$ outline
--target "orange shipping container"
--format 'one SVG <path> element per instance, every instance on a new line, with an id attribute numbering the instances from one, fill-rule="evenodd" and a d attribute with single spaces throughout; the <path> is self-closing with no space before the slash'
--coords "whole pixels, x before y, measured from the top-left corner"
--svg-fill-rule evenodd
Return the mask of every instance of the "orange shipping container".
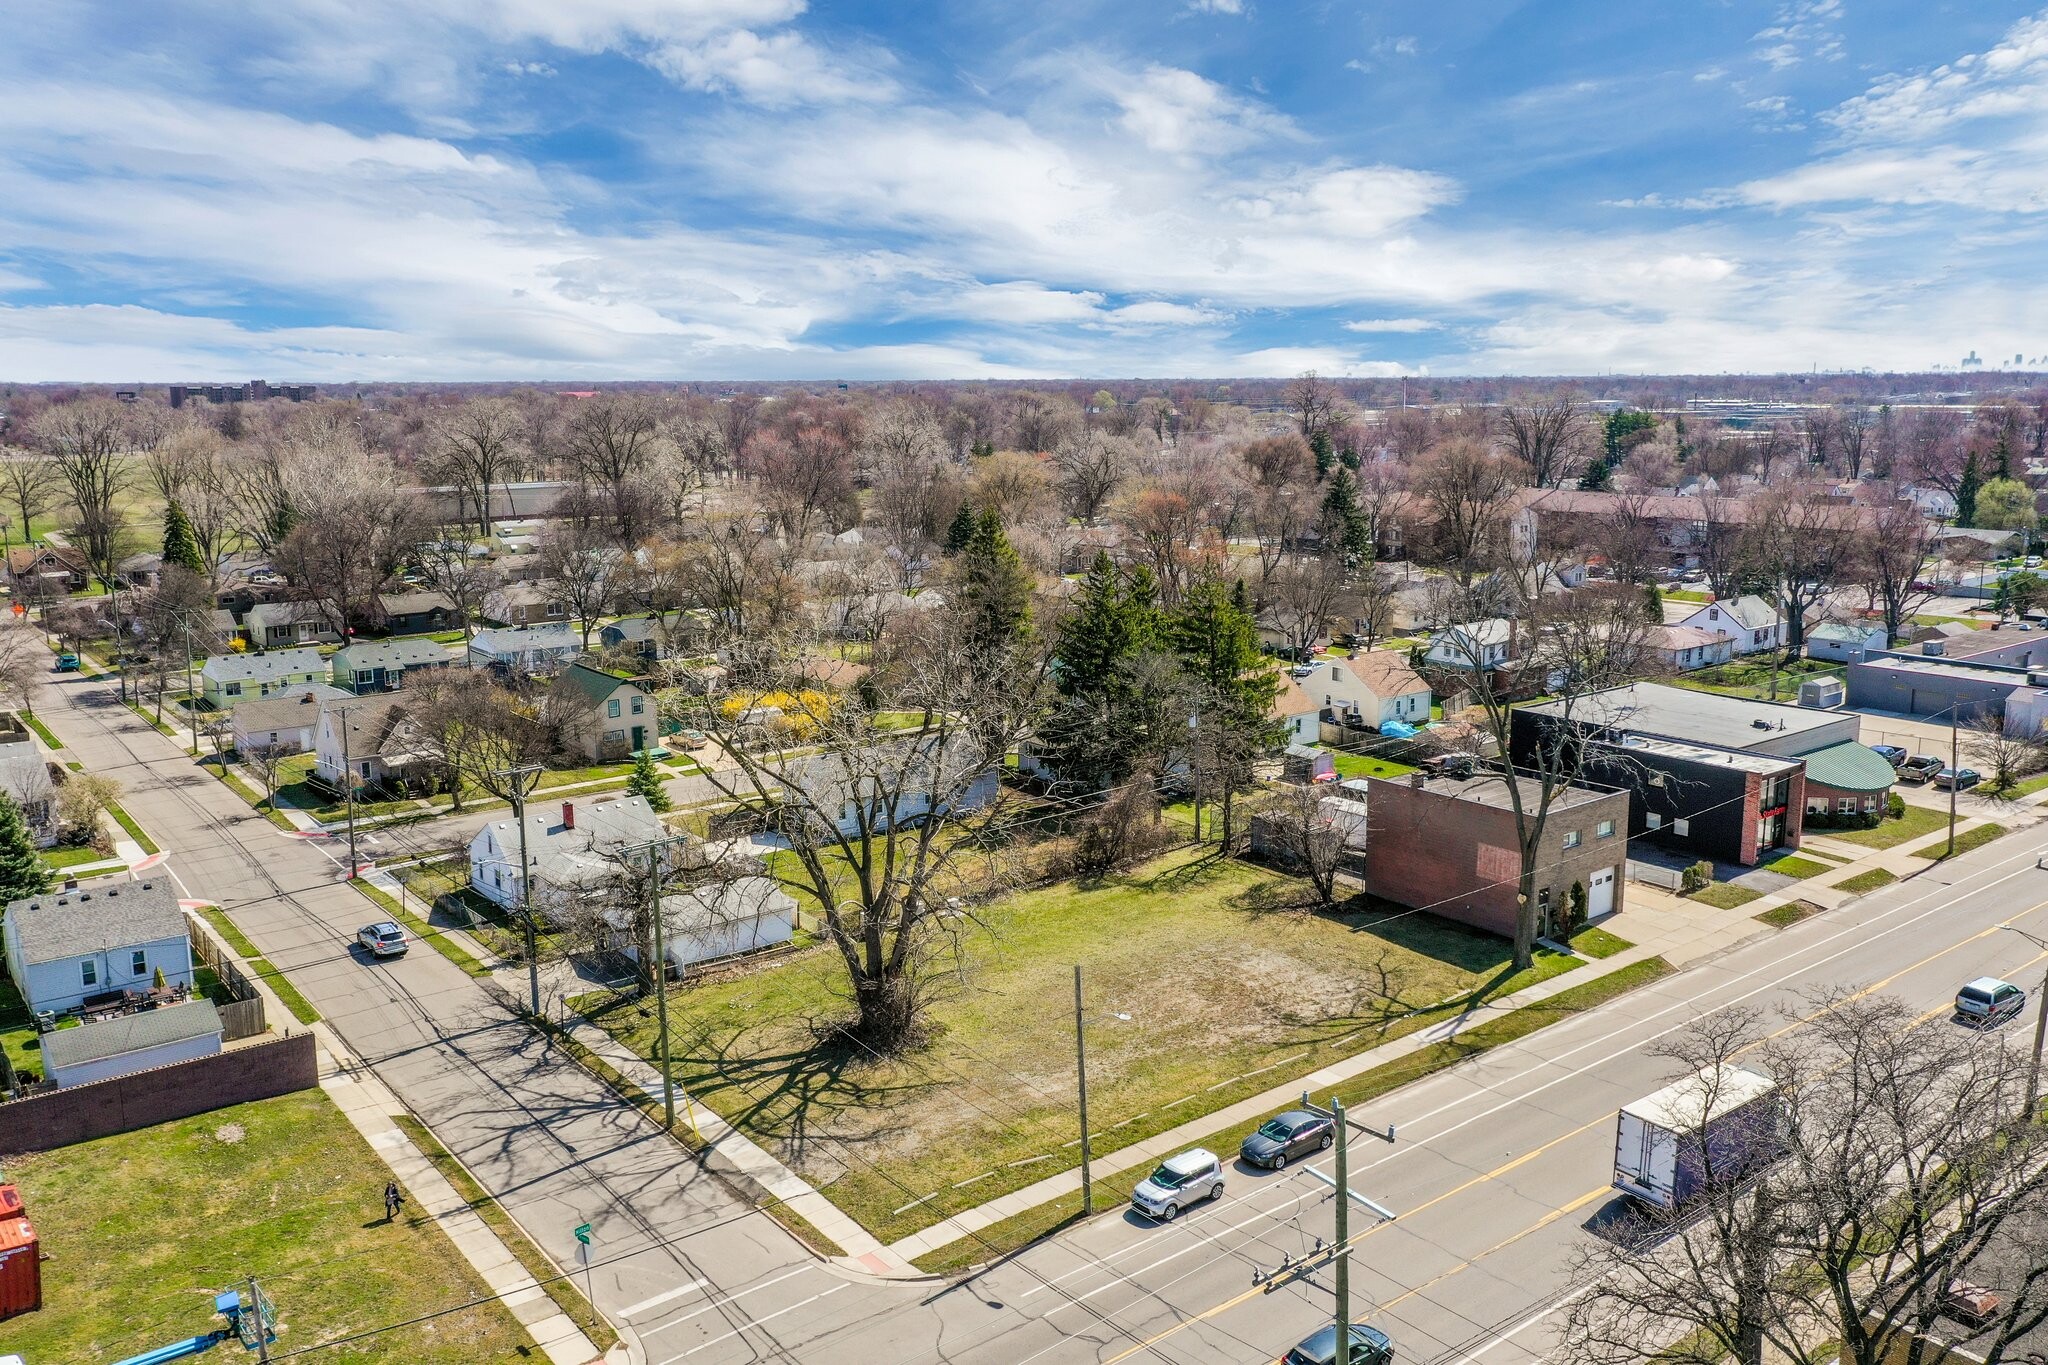
<path id="1" fill-rule="evenodd" d="M 28 1218 L 15 1216 L 0 1219 L 0 1320 L 41 1309 L 41 1298 L 39 1241 Z"/>

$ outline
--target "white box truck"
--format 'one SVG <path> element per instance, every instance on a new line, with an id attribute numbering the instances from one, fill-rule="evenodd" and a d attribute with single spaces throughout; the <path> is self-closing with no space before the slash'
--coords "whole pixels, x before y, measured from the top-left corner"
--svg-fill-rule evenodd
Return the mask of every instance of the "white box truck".
<path id="1" fill-rule="evenodd" d="M 1613 1185 L 1640 1203 L 1668 1211 L 1685 1203 L 1705 1182 L 1709 1167 L 1722 1178 L 1748 1172 L 1775 1159 L 1782 1151 L 1782 1113 L 1776 1083 L 1765 1075 L 1724 1063 L 1684 1078 L 1622 1108 L 1617 1121 Z"/>

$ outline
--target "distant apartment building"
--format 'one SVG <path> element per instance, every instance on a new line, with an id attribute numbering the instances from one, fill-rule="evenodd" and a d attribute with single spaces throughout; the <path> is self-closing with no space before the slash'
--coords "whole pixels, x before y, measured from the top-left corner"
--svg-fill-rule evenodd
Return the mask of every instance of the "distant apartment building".
<path id="1" fill-rule="evenodd" d="M 207 402 L 215 405 L 265 400 L 276 398 L 296 402 L 310 401 L 317 397 L 317 386 L 309 384 L 273 384 L 259 379 L 240 385 L 172 385 L 168 387 L 168 401 L 172 408 L 182 408 L 188 403 Z"/>

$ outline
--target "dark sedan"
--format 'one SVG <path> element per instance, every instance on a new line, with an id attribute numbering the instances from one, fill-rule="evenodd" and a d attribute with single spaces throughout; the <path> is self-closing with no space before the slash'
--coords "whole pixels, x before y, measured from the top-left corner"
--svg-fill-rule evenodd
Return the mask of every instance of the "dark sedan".
<path id="1" fill-rule="evenodd" d="M 1870 745 L 1873 752 L 1884 759 L 1895 769 L 1901 766 L 1910 756 L 1907 750 L 1898 746 L 1882 744 Z"/>
<path id="2" fill-rule="evenodd" d="M 1250 1164 L 1280 1171 L 1290 1159 L 1329 1149 L 1334 1143 L 1333 1126 L 1328 1118 L 1306 1111 L 1287 1111 L 1267 1121 L 1241 1142 L 1240 1157 Z"/>

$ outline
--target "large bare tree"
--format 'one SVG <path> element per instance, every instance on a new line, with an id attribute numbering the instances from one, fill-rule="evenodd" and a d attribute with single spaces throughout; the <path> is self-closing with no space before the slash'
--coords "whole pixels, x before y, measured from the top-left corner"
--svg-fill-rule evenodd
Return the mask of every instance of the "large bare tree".
<path id="1" fill-rule="evenodd" d="M 1529 482 L 1538 487 L 1558 487 L 1568 474 L 1585 426 L 1584 410 L 1574 396 L 1568 394 L 1508 404 L 1501 410 L 1500 431 L 1512 453 L 1529 469 Z"/>
<path id="2" fill-rule="evenodd" d="M 277 546 L 275 561 L 302 600 L 315 604 L 333 629 L 344 636 L 355 622 L 370 618 L 373 595 L 432 531 L 422 500 L 398 483 L 390 463 L 342 437 L 301 449 L 284 472 L 284 490 L 297 524 Z"/>
<path id="3" fill-rule="evenodd" d="M 509 400 L 481 397 L 437 418 L 431 425 L 430 437 L 436 467 L 475 505 L 478 529 L 486 538 L 492 534 L 493 518 L 491 509 L 493 490 L 513 477 L 526 450 L 527 423 L 523 414 Z"/>
<path id="4" fill-rule="evenodd" d="M 55 461 L 43 455 L 12 447 L 0 449 L 0 500 L 13 510 L 17 518 L 16 528 L 25 542 L 29 540 L 34 520 L 55 505 L 60 497 L 64 481 Z"/>
<path id="5" fill-rule="evenodd" d="M 125 458 L 130 447 L 125 413 L 112 399 L 93 398 L 50 407 L 35 418 L 32 435 L 50 458 L 67 486 L 75 511 L 74 530 L 78 545 L 99 581 L 111 590 L 116 583 L 118 562 L 127 552 L 125 520 L 115 503 L 126 482 Z"/>
<path id="6" fill-rule="evenodd" d="M 1456 438 L 1430 450 L 1413 468 L 1411 514 L 1437 559 L 1463 587 L 1500 562 L 1509 549 L 1509 528 L 1522 482 L 1518 465 L 1473 441 Z"/>

